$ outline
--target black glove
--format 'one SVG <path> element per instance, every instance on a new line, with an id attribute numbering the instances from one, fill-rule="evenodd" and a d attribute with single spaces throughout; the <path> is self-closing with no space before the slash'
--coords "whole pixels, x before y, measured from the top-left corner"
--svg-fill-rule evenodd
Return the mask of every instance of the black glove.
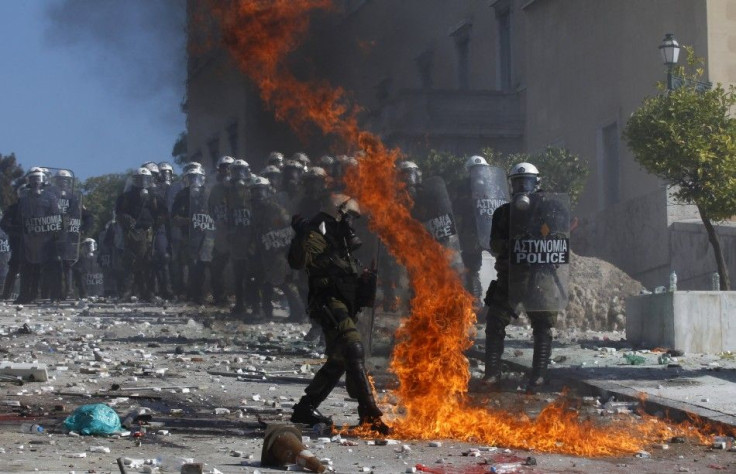
<path id="1" fill-rule="evenodd" d="M 292 216 L 291 222 L 291 226 L 297 233 L 301 233 L 307 228 L 308 221 L 298 214 Z"/>

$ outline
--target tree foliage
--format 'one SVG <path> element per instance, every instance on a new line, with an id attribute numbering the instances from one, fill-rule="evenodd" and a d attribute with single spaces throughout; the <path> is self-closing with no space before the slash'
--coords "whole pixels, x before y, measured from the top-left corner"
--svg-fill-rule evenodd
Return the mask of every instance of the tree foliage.
<path id="1" fill-rule="evenodd" d="M 565 193 L 569 194 L 571 203 L 576 203 L 583 189 L 589 173 L 588 165 L 585 160 L 563 148 L 557 147 L 547 147 L 543 152 L 534 154 L 517 153 L 513 154 L 503 154 L 491 148 L 485 148 L 480 151 L 480 155 L 484 157 L 489 165 L 498 167 L 508 173 L 515 164 L 522 162 L 529 162 L 538 167 L 542 180 L 542 186 L 545 191 Z M 465 164 L 469 156 L 459 156 L 451 153 L 431 150 L 427 155 L 411 158 L 421 169 L 425 176 L 440 175 L 445 181 L 449 189 L 456 189 L 464 184 L 468 178 Z"/>
<path id="2" fill-rule="evenodd" d="M 15 155 L 13 153 L 4 156 L 0 153 L 0 210 L 4 210 L 15 201 L 17 197 L 13 184 L 14 181 L 23 176 L 24 172 L 22 166 L 18 164 Z"/>
<path id="3" fill-rule="evenodd" d="M 423 176 L 427 177 L 434 176 L 442 176 L 449 189 L 454 189 L 457 184 L 462 181 L 467 181 L 467 176 L 464 166 L 466 157 L 454 155 L 450 153 L 434 150 L 430 150 L 429 154 L 408 158 L 417 164 L 422 171 Z"/>
<path id="4" fill-rule="evenodd" d="M 543 152 L 531 154 L 522 153 L 503 155 L 494 152 L 490 149 L 483 149 L 484 156 L 490 164 L 501 167 L 508 173 L 513 165 L 522 162 L 528 162 L 533 164 L 539 169 L 542 189 L 548 192 L 568 193 L 571 204 L 576 204 L 584 188 L 589 172 L 588 162 L 564 148 L 548 146 Z"/>
<path id="5" fill-rule="evenodd" d="M 82 184 L 81 187 L 84 205 L 94 218 L 94 227 L 90 235 L 96 239 L 100 232 L 111 218 L 117 196 L 123 192 L 126 180 L 130 173 L 110 174 L 87 178 Z"/>
<path id="6" fill-rule="evenodd" d="M 712 229 L 712 221 L 720 221 L 736 214 L 736 122 L 730 112 L 736 101 L 736 91 L 733 86 L 726 88 L 719 84 L 710 90 L 703 90 L 697 86 L 703 72 L 700 59 L 695 58 L 691 48 L 687 48 L 688 54 L 688 68 L 679 68 L 675 73 L 684 77 L 683 86 L 667 92 L 660 83 L 661 94 L 646 98 L 639 109 L 634 112 L 626 124 L 623 134 L 636 159 L 646 170 L 673 185 L 674 196 L 682 202 L 696 205 L 707 230 L 716 255 L 723 289 L 729 289 L 727 273 L 717 236 Z"/>

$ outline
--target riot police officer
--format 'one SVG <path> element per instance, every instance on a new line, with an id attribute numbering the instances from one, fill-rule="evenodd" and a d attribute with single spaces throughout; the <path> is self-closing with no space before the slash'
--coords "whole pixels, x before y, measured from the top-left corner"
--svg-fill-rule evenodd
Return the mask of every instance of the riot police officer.
<path id="1" fill-rule="evenodd" d="M 6 232 L 10 253 L 7 270 L 7 276 L 5 280 L 2 295 L 2 299 L 6 300 L 10 299 L 14 289 L 17 276 L 21 268 L 23 252 L 22 246 L 23 238 L 23 228 L 20 213 L 20 197 L 24 188 L 25 184 L 17 184 L 16 193 L 18 199 L 5 210 L 0 221 L 0 227 Z"/>
<path id="2" fill-rule="evenodd" d="M 63 228 L 62 218 L 56 194 L 50 191 L 47 185 L 47 176 L 42 169 L 34 167 L 27 176 L 27 189 L 21 194 L 19 204 L 19 212 L 23 233 L 23 261 L 21 269 L 21 285 L 17 303 L 30 303 L 36 299 L 41 281 L 42 269 L 48 277 L 55 276 L 56 251 L 55 244 Z"/>
<path id="3" fill-rule="evenodd" d="M 281 168 L 274 165 L 268 165 L 259 172 L 258 176 L 268 179 L 274 195 L 277 195 L 281 189 L 282 175 Z"/>
<path id="4" fill-rule="evenodd" d="M 168 219 L 168 214 L 165 202 L 157 195 L 150 191 L 153 183 L 153 176 L 149 169 L 140 167 L 131 178 L 131 188 L 116 199 L 115 210 L 116 220 L 122 228 L 124 244 L 124 257 L 121 262 L 123 267 L 120 281 L 122 296 L 127 299 L 135 294 L 147 300 L 151 299 L 153 295 L 152 266 L 152 248 L 154 231 Z"/>
<path id="5" fill-rule="evenodd" d="M 489 386 L 497 386 L 501 376 L 501 357 L 504 351 L 505 327 L 517 316 L 516 309 L 510 304 L 510 291 L 525 292 L 525 288 L 510 288 L 510 277 L 511 233 L 513 206 L 522 211 L 528 210 L 533 194 L 539 192 L 540 179 L 538 169 L 531 163 L 519 163 L 512 168 L 508 176 L 511 190 L 511 202 L 502 205 L 493 212 L 490 242 L 490 252 L 495 258 L 496 279 L 489 286 L 484 301 L 488 309 L 487 314 L 485 359 L 486 365 L 483 383 Z M 557 311 L 526 311 L 533 329 L 533 354 L 532 367 L 527 386 L 527 391 L 532 392 L 547 381 L 547 371 L 551 355 L 552 339 L 552 329 L 556 323 Z"/>
<path id="6" fill-rule="evenodd" d="M 284 157 L 282 153 L 277 151 L 272 151 L 269 155 L 267 159 L 267 166 L 274 166 L 280 169 L 284 166 Z"/>
<path id="7" fill-rule="evenodd" d="M 287 160 L 282 169 L 282 176 L 281 191 L 279 192 L 278 199 L 281 205 L 285 207 L 290 214 L 297 214 L 298 206 L 302 196 L 302 178 L 305 171 L 304 165 L 297 161 L 293 160 Z"/>
<path id="8" fill-rule="evenodd" d="M 231 172 L 235 159 L 229 156 L 223 156 L 218 160 L 216 182 L 210 191 L 209 198 L 209 212 L 215 223 L 215 229 L 214 244 L 211 267 L 211 282 L 214 305 L 219 306 L 227 305 L 227 299 L 224 281 L 225 269 L 230 259 L 230 252 L 227 231 L 227 218 L 228 214 L 227 203 L 227 195 L 228 189 L 231 185 Z M 239 173 L 246 175 L 243 179 L 247 180 L 250 176 L 250 168 L 245 160 L 239 160 Z"/>
<path id="9" fill-rule="evenodd" d="M 288 258 L 293 269 L 305 269 L 309 279 L 309 290 L 308 311 L 311 318 L 319 322 L 325 335 L 327 360 L 305 390 L 305 394 L 295 406 L 291 418 L 292 422 L 313 425 L 319 423 L 331 423 L 331 419 L 324 416 L 318 410 L 319 405 L 326 399 L 344 373 L 350 393 L 358 402 L 358 411 L 361 425 L 366 424 L 373 430 L 382 434 L 388 434 L 389 429 L 381 419 L 382 413 L 376 404 L 364 365 L 364 349 L 355 321 L 361 303 L 356 300 L 358 280 L 357 263 L 351 253 L 361 244 L 351 225 L 351 220 L 361 215 L 356 201 L 344 195 L 338 194 L 330 196 L 322 211 L 308 220 L 297 215 L 292 218 L 292 226 L 297 234 L 291 242 Z"/>
<path id="10" fill-rule="evenodd" d="M 203 169 L 195 167 L 189 170 L 184 177 L 189 184 L 177 194 L 172 209 L 172 221 L 180 230 L 186 241 L 183 245 L 182 262 L 188 271 L 188 299 L 196 304 L 203 304 L 205 300 L 204 286 L 205 278 L 205 272 L 209 270 L 213 256 L 215 224 L 210 212 L 208 193 L 205 187 L 205 175 Z"/>

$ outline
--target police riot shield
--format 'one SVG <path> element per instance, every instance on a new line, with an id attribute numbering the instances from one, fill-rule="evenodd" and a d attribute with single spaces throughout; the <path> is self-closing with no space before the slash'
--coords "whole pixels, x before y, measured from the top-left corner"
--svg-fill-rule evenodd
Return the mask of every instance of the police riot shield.
<path id="1" fill-rule="evenodd" d="M 469 169 L 472 204 L 474 208 L 473 212 L 479 245 L 485 250 L 490 250 L 490 236 L 493 212 L 509 200 L 506 174 L 501 168 L 484 165 L 475 165 Z"/>
<path id="2" fill-rule="evenodd" d="M 226 253 L 228 249 L 227 219 L 228 219 L 227 197 L 228 187 L 225 183 L 219 182 L 213 185 L 210 190 L 209 195 L 210 214 L 215 222 L 215 240 L 214 247 L 220 253 Z"/>
<path id="3" fill-rule="evenodd" d="M 544 193 L 540 192 L 529 195 L 530 203 L 526 206 L 517 206 L 512 198 L 510 220 L 509 302 L 514 309 L 526 311 L 560 311 L 567 307 L 570 252 L 569 247 L 570 225 L 569 198 L 567 194 Z"/>
<path id="4" fill-rule="evenodd" d="M 190 216 L 189 231 L 189 256 L 195 261 L 209 262 L 212 261 L 215 235 L 215 222 L 210 214 L 209 205 L 209 194 L 205 188 L 192 186 L 189 195 L 190 201 L 189 212 Z"/>
<path id="5" fill-rule="evenodd" d="M 65 261 L 74 262 L 78 260 L 81 240 L 82 210 L 82 196 L 72 171 L 67 169 L 46 168 L 52 173 L 51 184 L 48 189 L 56 195 L 59 209 L 62 216 L 63 226 L 62 230 L 59 234 L 56 242 L 58 258 Z"/>
<path id="6" fill-rule="evenodd" d="M 74 267 L 75 271 L 78 275 L 78 282 L 84 287 L 80 289 L 80 296 L 93 297 L 104 296 L 104 279 L 103 268 L 98 261 L 97 255 L 93 255 L 81 256 Z"/>
<path id="7" fill-rule="evenodd" d="M 228 225 L 228 239 L 231 258 L 238 260 L 244 260 L 248 258 L 249 254 L 249 248 L 252 242 L 253 224 L 252 208 L 250 195 L 245 187 L 235 187 L 230 190 Z"/>
<path id="8" fill-rule="evenodd" d="M 438 176 L 434 176 L 425 180 L 416 197 L 412 213 L 416 219 L 420 221 L 433 237 L 445 247 L 451 251 L 451 266 L 460 273 L 464 270 L 460 253 L 461 249 L 451 202 L 444 180 Z"/>
<path id="9" fill-rule="evenodd" d="M 290 269 L 286 257 L 291 241 L 295 234 L 290 224 L 290 218 L 285 209 L 273 201 L 266 201 L 263 208 L 255 211 L 259 215 L 257 230 L 256 244 L 265 279 L 269 284 L 277 286 L 283 283 Z"/>
<path id="10" fill-rule="evenodd" d="M 58 235 L 62 232 L 63 226 L 62 216 L 59 210 L 56 195 L 45 187 L 39 190 L 27 190 L 19 198 L 19 208 L 23 230 L 23 258 L 25 262 L 32 264 L 43 264 L 57 257 L 55 244 Z"/>

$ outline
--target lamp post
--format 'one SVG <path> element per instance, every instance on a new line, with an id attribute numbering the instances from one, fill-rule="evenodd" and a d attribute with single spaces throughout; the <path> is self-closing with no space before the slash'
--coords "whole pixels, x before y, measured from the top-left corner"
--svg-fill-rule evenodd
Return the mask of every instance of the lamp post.
<path id="1" fill-rule="evenodd" d="M 673 68 L 678 61 L 680 50 L 681 49 L 679 44 L 672 33 L 667 33 L 662 43 L 659 47 L 662 55 L 664 64 L 668 67 L 667 80 L 667 90 L 674 90 L 673 77 Z"/>

